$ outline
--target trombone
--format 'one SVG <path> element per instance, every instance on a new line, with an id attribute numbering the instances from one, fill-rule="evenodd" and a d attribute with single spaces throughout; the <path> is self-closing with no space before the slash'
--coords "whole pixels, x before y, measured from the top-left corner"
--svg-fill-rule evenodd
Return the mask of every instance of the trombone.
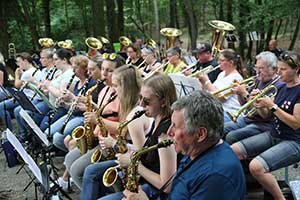
<path id="1" fill-rule="evenodd" d="M 214 67 L 211 65 L 208 66 L 201 70 L 199 70 L 189 75 L 188 77 L 195 77 L 199 75 L 206 75 L 218 69 L 219 67 L 220 69 L 220 65 L 219 65 L 215 67 Z M 195 67 L 193 66 L 189 68 Z M 187 69 L 183 70 L 184 71 Z"/>
<path id="2" fill-rule="evenodd" d="M 253 115 L 256 111 L 257 109 L 254 107 L 246 113 L 242 113 L 246 110 L 256 101 L 260 98 L 264 97 L 265 96 L 269 96 L 270 98 L 274 97 L 277 93 L 277 89 L 278 90 L 274 85 L 269 85 L 262 90 L 253 98 L 246 103 L 235 113 L 233 113 L 227 112 L 228 115 L 233 122 L 236 122 L 238 117 L 242 114 L 243 117 L 249 117 Z M 270 93 L 267 95 L 265 94 Z"/>
<path id="3" fill-rule="evenodd" d="M 144 81 L 148 79 L 156 73 L 160 71 L 162 69 L 169 64 L 169 61 L 167 61 L 167 62 L 162 64 L 153 70 L 148 73 L 143 79 Z"/>
<path id="4" fill-rule="evenodd" d="M 241 81 L 233 82 L 230 86 L 226 87 L 223 88 L 212 92 L 213 95 L 218 95 L 223 92 L 227 90 L 231 90 L 230 91 L 223 95 L 224 96 L 228 96 L 232 94 L 232 90 L 231 89 L 235 86 L 238 85 L 244 85 L 245 83 L 246 88 L 249 88 L 254 86 L 255 84 L 255 79 L 257 78 L 256 74 L 255 76 L 253 76 Z"/>

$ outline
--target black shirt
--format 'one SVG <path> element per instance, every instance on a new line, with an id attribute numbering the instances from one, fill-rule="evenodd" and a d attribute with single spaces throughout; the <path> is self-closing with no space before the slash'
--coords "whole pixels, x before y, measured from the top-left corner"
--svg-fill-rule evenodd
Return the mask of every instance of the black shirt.
<path id="1" fill-rule="evenodd" d="M 3 73 L 3 86 L 5 87 L 9 86 L 8 75 L 8 74 L 6 70 L 4 65 L 0 63 L 0 71 L 4 72 Z"/>
<path id="2" fill-rule="evenodd" d="M 197 66 L 195 71 L 193 72 L 199 71 L 197 70 L 201 70 L 211 65 L 211 66 L 215 67 L 218 66 L 218 62 L 214 59 L 206 63 L 201 63 L 199 62 L 195 65 Z M 217 69 L 208 74 L 208 76 L 211 82 L 214 82 L 217 78 L 218 74 L 221 72 L 220 68 Z"/>

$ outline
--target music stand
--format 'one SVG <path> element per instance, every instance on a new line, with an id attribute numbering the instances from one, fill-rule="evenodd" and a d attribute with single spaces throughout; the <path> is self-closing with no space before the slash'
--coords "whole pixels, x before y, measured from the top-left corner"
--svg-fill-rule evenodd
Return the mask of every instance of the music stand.
<path id="1" fill-rule="evenodd" d="M 31 111 L 34 113 L 37 113 L 42 114 L 32 103 L 25 94 L 22 90 L 18 90 L 14 88 L 7 88 L 8 91 L 11 95 L 19 104 L 23 109 Z"/>

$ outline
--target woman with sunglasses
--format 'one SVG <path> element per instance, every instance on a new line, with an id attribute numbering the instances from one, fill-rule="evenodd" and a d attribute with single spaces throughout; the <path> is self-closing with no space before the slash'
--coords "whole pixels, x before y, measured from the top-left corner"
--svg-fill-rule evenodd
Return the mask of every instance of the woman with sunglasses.
<path id="1" fill-rule="evenodd" d="M 273 171 L 290 165 L 300 161 L 300 80 L 299 76 L 300 68 L 300 57 L 298 53 L 294 52 L 286 52 L 280 57 L 278 64 L 280 78 L 286 84 L 278 90 L 275 99 L 268 97 L 259 98 L 254 105 L 262 117 L 266 117 L 272 115 L 274 118 L 271 131 L 262 133 L 240 141 L 231 146 L 240 160 L 255 157 L 249 164 L 250 172 L 267 191 L 277 200 L 285 199 L 283 194 L 275 178 L 271 173 Z"/>
<path id="2" fill-rule="evenodd" d="M 112 86 L 116 92 L 118 96 L 121 103 L 120 106 L 120 121 L 131 120 L 134 115 L 137 111 L 143 110 L 143 108 L 138 105 L 139 94 L 141 86 L 142 80 L 140 74 L 136 68 L 132 65 L 125 65 L 113 71 L 112 80 Z M 96 199 L 105 195 L 109 191 L 102 183 L 102 177 L 105 171 L 110 167 L 116 166 L 118 164 L 113 160 L 107 160 L 105 161 L 101 161 L 98 163 L 89 165 L 85 170 L 83 178 L 81 197 L 82 200 L 89 199 Z M 145 140 L 145 134 L 146 130 L 150 127 L 151 119 L 142 114 L 142 116 L 130 122 L 124 129 L 128 128 L 127 129 L 126 134 L 127 144 L 132 143 L 132 145 L 128 145 L 127 149 L 128 148 L 132 148 L 137 149 L 141 148 Z M 108 137 L 103 137 L 100 133 L 99 138 L 99 142 L 102 149 L 113 148 L 117 141 L 116 141 L 115 137 L 110 137 L 113 135 L 108 135 Z M 128 153 L 124 154 L 129 157 L 131 155 Z"/>
<path id="3" fill-rule="evenodd" d="M 94 106 L 94 103 L 92 109 L 94 110 L 98 108 L 107 102 L 111 95 L 115 92 L 112 86 L 112 79 L 111 79 L 113 71 L 118 68 L 124 64 L 124 59 L 114 53 L 110 54 L 105 53 L 103 56 L 103 62 L 101 68 L 101 78 L 105 80 L 104 84 L 106 85 L 100 92 L 98 96 L 98 105 Z M 73 180 L 77 187 L 81 189 L 82 179 L 83 173 L 85 168 L 91 163 L 91 157 L 95 150 L 100 147 L 96 146 L 83 155 L 80 154 L 80 151 L 77 147 L 73 149 L 66 155 L 65 160 L 65 165 Z M 117 97 L 115 100 L 106 106 L 102 114 L 105 115 L 105 119 L 103 121 L 110 133 L 116 133 L 116 129 L 119 119 L 118 114 L 120 110 L 120 102 Z M 96 138 L 100 128 L 96 126 L 97 122 L 96 121 L 97 116 L 95 111 L 89 112 L 84 112 L 84 123 L 89 123 L 93 131 Z"/>
<path id="4" fill-rule="evenodd" d="M 244 79 L 241 74 L 242 64 L 240 56 L 232 49 L 225 49 L 221 51 L 218 61 L 220 68 L 222 72 L 218 75 L 217 79 L 212 83 L 207 75 L 199 75 L 198 78 L 202 85 L 202 88 L 208 91 L 212 92 L 232 85 L 236 81 L 240 81 Z M 229 94 L 227 89 L 226 91 L 217 96 L 219 100 L 223 103 L 224 115 L 224 122 L 230 121 L 227 111 L 231 113 L 237 111 L 240 107 L 237 95 L 233 94 L 233 95 Z"/>
<path id="5" fill-rule="evenodd" d="M 167 135 L 166 134 L 168 129 L 171 124 L 171 104 L 176 101 L 176 90 L 173 82 L 170 77 L 163 75 L 154 75 L 144 82 L 141 90 L 140 99 L 140 104 L 146 111 L 145 116 L 154 118 L 151 129 L 146 136 L 146 140 L 143 146 L 151 146 L 157 144 L 161 139 L 166 139 Z M 141 177 L 140 183 L 142 188 L 149 198 L 157 197 L 158 191 L 170 178 L 171 176 L 175 174 L 176 168 L 176 162 L 177 160 L 174 146 L 166 148 L 162 148 L 158 150 L 150 151 L 142 156 L 138 168 L 138 172 Z M 117 154 L 118 162 L 121 167 L 128 167 L 130 161 L 129 157 L 123 154 Z M 124 197 L 122 192 L 118 192 L 101 198 L 101 200 L 112 200 L 121 199 Z M 164 198 L 169 191 L 169 186 L 162 191 L 161 198 Z"/>

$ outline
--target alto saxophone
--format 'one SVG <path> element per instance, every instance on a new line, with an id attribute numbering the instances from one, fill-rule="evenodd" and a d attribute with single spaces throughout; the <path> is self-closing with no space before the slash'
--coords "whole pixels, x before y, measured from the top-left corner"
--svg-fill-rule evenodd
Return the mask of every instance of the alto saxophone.
<path id="1" fill-rule="evenodd" d="M 77 143 L 77 147 L 79 148 L 81 155 L 85 154 L 87 151 L 88 150 L 92 149 L 94 145 L 94 136 L 93 131 L 91 128 L 91 124 L 89 123 L 85 123 L 84 126 L 79 126 L 75 128 L 72 132 L 72 138 L 74 138 L 75 139 Z M 98 86 L 98 84 L 96 84 L 86 91 L 86 112 L 91 112 L 92 110 L 92 93 Z"/>
<path id="2" fill-rule="evenodd" d="M 116 99 L 117 95 L 113 93 L 112 94 L 105 104 L 104 104 L 97 109 L 96 114 L 97 118 L 96 119 L 98 127 L 99 125 L 100 131 L 103 137 L 107 137 L 108 135 L 108 131 L 104 122 L 103 121 L 101 116 L 105 107 Z M 99 148 L 92 154 L 91 159 L 91 163 L 96 163 L 100 161 L 102 159 L 110 160 L 114 158 L 115 156 L 115 155 L 112 148 L 103 149 Z"/>
<path id="3" fill-rule="evenodd" d="M 114 152 L 123 154 L 127 152 L 128 148 L 127 147 L 126 135 L 127 131 L 124 131 L 124 128 L 131 122 L 136 119 L 140 117 L 147 111 L 144 110 L 140 110 L 142 111 L 136 111 L 134 115 L 130 120 L 126 120 L 120 123 L 117 129 L 118 134 L 117 137 L 117 142 L 115 146 L 114 147 Z M 118 180 L 118 173 L 116 168 L 115 167 L 111 167 L 107 169 L 103 175 L 103 184 L 107 187 L 108 187 L 112 186 L 116 192 L 122 190 L 124 184 L 122 183 L 126 183 L 127 175 L 127 170 L 126 168 L 122 168 L 122 170 L 124 178 L 122 178 L 122 181 Z"/>
<path id="4" fill-rule="evenodd" d="M 137 193 L 139 184 L 138 183 L 139 179 L 138 170 L 138 166 L 141 156 L 144 154 L 157 149 L 167 147 L 174 143 L 174 141 L 167 139 L 165 140 L 164 140 L 155 145 L 148 147 L 144 147 L 137 151 L 131 155 L 131 161 L 127 169 L 127 181 L 125 187 L 128 190 L 132 192 Z"/>

